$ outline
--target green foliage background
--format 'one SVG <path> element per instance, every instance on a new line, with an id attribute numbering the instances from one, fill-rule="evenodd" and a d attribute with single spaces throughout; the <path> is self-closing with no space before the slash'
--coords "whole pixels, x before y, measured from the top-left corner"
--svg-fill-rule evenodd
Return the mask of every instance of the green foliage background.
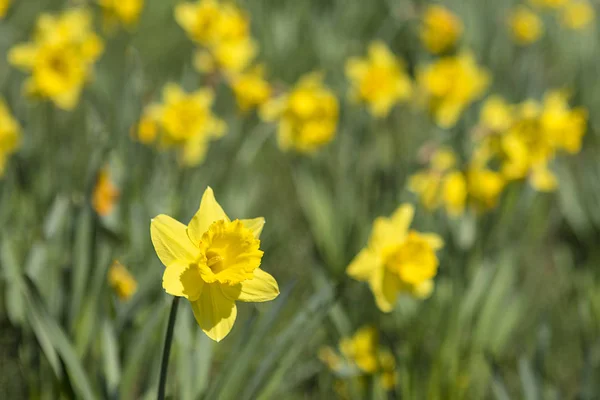
<path id="1" fill-rule="evenodd" d="M 337 139 L 311 158 L 281 152 L 277 147 L 272 126 L 238 112 L 229 88 L 218 84 L 216 113 L 229 124 L 229 135 L 211 145 L 206 161 L 197 168 L 181 170 L 173 153 L 159 153 L 131 140 L 130 130 L 145 105 L 158 97 L 163 84 L 173 80 L 192 90 L 206 82 L 191 66 L 193 46 L 172 18 L 175 1 L 148 0 L 137 30 L 106 38 L 106 51 L 96 67 L 96 76 L 74 112 L 63 112 L 46 103 L 31 103 L 20 94 L 24 75 L 8 66 L 5 55 L 11 46 L 28 38 L 39 12 L 60 10 L 79 1 L 16 1 L 0 28 L 0 91 L 25 129 L 21 151 L 13 156 L 0 188 L 0 370 L 0 392 L 4 398 L 153 398 L 156 394 L 159 363 L 170 298 L 161 287 L 162 267 L 150 243 L 149 221 L 162 212 L 186 222 L 193 214 L 207 184 L 232 217 L 264 216 L 268 222 L 262 235 L 263 267 L 277 278 L 283 292 L 276 301 L 265 304 L 241 304 L 235 329 L 224 341 L 216 345 L 197 328 L 188 304 L 180 306 L 167 391 L 177 399 L 329 398 L 334 395 L 334 376 L 315 358 L 319 346 L 333 345 L 365 323 L 378 325 L 397 358 L 400 381 L 392 397 L 406 399 L 524 398 L 529 399 L 591 399 L 600 398 L 600 160 L 598 128 L 600 121 L 599 34 L 597 25 L 584 32 L 566 32 L 549 12 L 543 15 L 547 33 L 541 41 L 524 49 L 513 44 L 505 28 L 505 16 L 513 1 L 456 0 L 443 2 L 466 22 L 463 43 L 493 75 L 492 92 L 514 101 L 541 97 L 547 89 L 568 87 L 574 103 L 589 109 L 589 125 L 582 152 L 555 163 L 561 186 L 555 194 L 539 194 L 521 182 L 509 185 L 497 209 L 480 217 L 469 215 L 457 220 L 417 208 L 416 228 L 440 233 L 446 241 L 433 296 L 425 302 L 402 298 L 392 315 L 380 314 L 366 285 L 346 278 L 344 268 L 365 243 L 374 217 L 390 214 L 401 201 L 417 202 L 406 188 L 406 178 L 418 168 L 418 149 L 429 140 L 452 145 L 457 152 L 468 152 L 467 136 L 476 121 L 478 106 L 471 107 L 452 130 L 439 130 L 424 112 L 410 106 L 396 107 L 388 118 L 378 121 L 347 101 L 344 62 L 349 56 L 363 54 L 370 40 L 381 39 L 408 62 L 410 70 L 431 59 L 417 40 L 418 13 L 428 2 L 404 0 L 251 0 L 239 2 L 251 15 L 253 33 L 272 81 L 283 88 L 313 69 L 325 71 L 327 84 L 337 92 L 342 106 Z M 98 218 L 90 207 L 90 197 L 98 172 L 108 162 L 122 192 L 117 211 L 107 218 Z M 106 273 L 112 259 L 119 259 L 138 278 L 138 291 L 128 303 L 118 302 L 107 285 Z M 364 390 L 350 385 L 350 398 L 388 398 L 375 384 Z"/>

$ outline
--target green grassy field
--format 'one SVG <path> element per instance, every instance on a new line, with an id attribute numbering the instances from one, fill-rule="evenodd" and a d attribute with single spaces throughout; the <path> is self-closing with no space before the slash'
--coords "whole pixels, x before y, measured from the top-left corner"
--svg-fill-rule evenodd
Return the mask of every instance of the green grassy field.
<path id="1" fill-rule="evenodd" d="M 105 25 L 100 6 L 93 1 L 13 1 L 0 24 L 0 94 L 20 127 L 20 145 L 9 154 L 0 130 L 0 161 L 7 160 L 0 185 L 0 398 L 156 398 L 163 343 L 172 297 L 162 288 L 163 267 L 150 238 L 150 219 L 163 213 L 186 223 L 194 216 L 207 185 L 211 187 L 230 218 L 265 217 L 266 223 L 259 242 L 264 254 L 260 268 L 274 276 L 281 292 L 275 300 L 263 303 L 238 303 L 237 320 L 230 334 L 217 344 L 197 325 L 188 301 L 180 302 L 168 371 L 167 395 L 174 399 L 325 399 L 335 397 L 354 399 L 596 399 L 600 397 L 600 84 L 600 33 L 595 18 L 579 30 L 561 24 L 562 9 L 522 3 L 540 17 L 544 34 L 526 46 L 515 41 L 507 21 L 518 1 L 447 0 L 442 3 L 465 25 L 461 36 L 442 54 L 432 54 L 420 40 L 422 18 L 429 0 L 249 0 L 236 2 L 250 20 L 250 33 L 257 46 L 256 64 L 262 64 L 274 98 L 291 90 L 301 77 L 316 70 L 339 103 L 333 139 L 309 152 L 280 149 L 277 122 L 265 121 L 258 110 L 240 111 L 226 69 L 200 72 L 194 67 L 196 45 L 175 19 L 176 0 L 146 0 L 138 22 L 127 28 Z M 432 210 L 409 187 L 413 174 L 427 168 L 432 151 L 443 146 L 453 150 L 459 160 L 455 168 L 466 172 L 479 147 L 480 111 L 488 95 L 500 95 L 514 106 L 532 98 L 540 102 L 552 90 L 565 90 L 570 108 L 586 111 L 585 130 L 580 151 L 555 153 L 547 163 L 558 184 L 554 190 L 536 191 L 531 171 L 519 179 L 507 179 L 493 204 L 480 208 L 473 188 L 482 178 L 469 178 L 466 207 L 453 216 L 442 207 Z M 398 297 L 390 313 L 380 311 L 368 284 L 349 277 L 345 269 L 368 242 L 375 218 L 390 216 L 402 202 L 415 206 L 414 230 L 437 233 L 444 241 L 431 295 L 423 299 L 406 292 Z M 10 49 L 33 38 L 38 16 L 84 6 L 93 15 L 93 29 L 104 44 L 74 106 L 68 111 L 54 101 L 25 94 L 24 83 L 31 74 L 8 62 Z M 169 82 L 191 91 L 208 87 L 214 91 L 213 114 L 227 125 L 226 134 L 209 142 L 203 161 L 185 166 L 178 144 L 148 145 L 138 137 L 138 123 Z M 347 60 L 365 56 L 370 43 L 380 40 L 404 63 L 403 72 L 413 84 L 412 94 L 379 118 L 351 98 Z M 463 51 L 470 51 L 477 65 L 489 74 L 489 84 L 463 106 L 454 124 L 441 124 L 417 77 L 425 66 Z M 394 359 L 392 386 L 381 385 L 382 365 L 369 372 L 337 345 L 365 325 L 376 328 L 380 340 L 376 350 L 389 349 Z M 119 297 L 108 278 L 113 259 L 125 266 L 138 284 L 132 296 Z M 108 212 L 100 212 L 94 199 L 103 170 L 109 175 Z M 343 368 L 327 365 L 322 355 L 326 345 L 342 358 Z M 501 175 L 503 152 L 485 167 Z M 459 88 L 469 84 L 469 75 L 451 78 Z"/>

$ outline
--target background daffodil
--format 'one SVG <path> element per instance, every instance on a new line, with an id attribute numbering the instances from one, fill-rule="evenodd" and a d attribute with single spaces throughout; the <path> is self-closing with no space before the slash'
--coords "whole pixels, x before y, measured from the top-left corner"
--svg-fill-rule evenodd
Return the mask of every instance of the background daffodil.
<path id="1" fill-rule="evenodd" d="M 232 329 L 237 313 L 235 301 L 262 302 L 271 300 L 278 296 L 279 292 L 278 284 L 272 276 L 259 268 L 263 253 L 259 248 L 260 244 L 259 236 L 264 224 L 264 218 L 237 220 L 230 220 L 216 200 L 210 187 L 205 191 L 198 211 L 187 226 L 166 215 L 159 215 L 151 221 L 151 238 L 158 257 L 166 267 L 163 277 L 163 287 L 166 292 L 174 296 L 184 297 L 190 301 L 196 321 L 207 335 L 217 342 L 223 339 Z"/>

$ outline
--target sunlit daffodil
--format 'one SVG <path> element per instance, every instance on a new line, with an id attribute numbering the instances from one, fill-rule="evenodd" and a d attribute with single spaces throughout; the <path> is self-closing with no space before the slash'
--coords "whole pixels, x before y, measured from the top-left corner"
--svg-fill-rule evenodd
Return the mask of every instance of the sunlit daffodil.
<path id="1" fill-rule="evenodd" d="M 211 109 L 214 99 L 213 91 L 208 88 L 200 89 L 191 93 L 186 92 L 176 84 L 167 84 L 163 90 L 163 102 L 151 105 L 146 108 L 137 128 L 137 136 L 140 141 L 147 144 L 155 143 L 159 148 L 166 149 L 176 147 L 180 152 L 180 162 L 186 166 L 195 166 L 203 161 L 210 141 L 222 137 L 226 129 L 225 123 L 214 115 Z"/>
<path id="2" fill-rule="evenodd" d="M 421 233 L 409 229 L 414 213 L 413 207 L 408 204 L 403 204 L 394 213 L 391 218 L 380 217 L 375 220 L 368 245 L 356 256 L 347 269 L 347 273 L 354 279 L 368 282 L 373 293 L 378 307 L 382 312 L 389 312 L 394 308 L 398 294 L 405 291 L 417 297 L 428 297 L 433 289 L 433 279 L 437 273 L 438 263 L 436 253 L 443 245 L 443 241 L 438 235 L 431 233 Z"/>
<path id="3" fill-rule="evenodd" d="M 421 40 L 427 49 L 432 53 L 437 54 L 445 52 L 455 47 L 463 32 L 463 25 L 461 20 L 448 9 L 440 5 L 429 5 L 423 16 L 420 29 L 420 34 Z"/>
<path id="4" fill-rule="evenodd" d="M 21 138 L 21 126 L 11 113 L 3 99 L 0 98 L 0 178 L 2 178 L 9 156 L 17 150 L 20 144 Z"/>
<path id="5" fill-rule="evenodd" d="M 289 93 L 276 98 L 265 104 L 261 110 L 261 117 L 267 121 L 278 121 L 278 139 L 280 147 L 284 150 L 293 149 L 299 152 L 306 153 L 314 152 L 332 140 L 337 128 L 339 109 L 338 101 L 333 92 L 324 86 L 322 74 L 314 73 L 303 77 Z"/>
<path id="6" fill-rule="evenodd" d="M 67 110 L 73 109 L 77 104 L 84 85 L 92 77 L 93 65 L 100 55 L 103 49 L 103 45 L 100 38 L 92 31 L 92 22 L 91 15 L 85 9 L 76 9 L 66 11 L 60 16 L 43 14 L 39 17 L 36 27 L 36 32 L 33 41 L 13 47 L 10 51 L 8 57 L 11 64 L 31 73 L 25 84 L 25 89 L 28 94 L 50 99 L 60 108 Z"/>
<path id="7" fill-rule="evenodd" d="M 568 102 L 568 95 L 560 91 L 554 91 L 547 94 L 544 98 L 540 118 L 541 130 L 550 137 L 554 147 L 560 150 L 564 150 L 572 154 L 580 152 L 582 140 L 586 130 L 587 120 L 587 114 L 586 110 L 579 108 L 570 109 Z"/>
<path id="8" fill-rule="evenodd" d="M 12 2 L 12 0 L 0 0 L 0 19 L 4 18 Z"/>
<path id="9" fill-rule="evenodd" d="M 363 327 L 356 332 L 351 338 L 345 338 L 340 341 L 340 349 L 342 354 L 357 365 L 360 370 L 367 373 L 372 373 L 376 371 L 378 367 L 377 353 L 378 343 L 378 338 L 377 331 L 372 327 Z"/>
<path id="10" fill-rule="evenodd" d="M 129 300 L 134 295 L 137 290 L 137 282 L 131 273 L 127 269 L 127 268 L 118 261 L 115 260 L 108 270 L 108 280 L 110 285 L 120 300 L 125 301 Z"/>
<path id="11" fill-rule="evenodd" d="M 255 67 L 241 74 L 233 76 L 230 80 L 231 87 L 234 93 L 239 108 L 244 112 L 260 107 L 268 101 L 271 95 L 272 91 L 271 85 L 265 80 L 264 66 L 256 66 Z"/>
<path id="12" fill-rule="evenodd" d="M 98 0 L 99 4 L 102 9 L 105 23 L 109 27 L 116 22 L 119 22 L 125 26 L 130 27 L 136 24 L 144 6 L 144 0 Z"/>
<path id="13" fill-rule="evenodd" d="M 561 16 L 560 20 L 563 26 L 575 30 L 582 30 L 589 26 L 595 18 L 595 10 L 591 3 L 585 0 L 573 0 L 565 4 L 561 11 Z"/>
<path id="14" fill-rule="evenodd" d="M 429 65 L 419 68 L 417 75 L 417 80 L 423 96 L 438 125 L 444 128 L 452 127 L 457 121 L 464 110 L 473 102 L 483 95 L 489 84 L 490 79 L 489 74 L 486 70 L 478 66 L 471 53 L 463 53 L 454 57 L 444 57 Z"/>
<path id="15" fill-rule="evenodd" d="M 543 22 L 539 16 L 528 8 L 523 6 L 517 6 L 511 14 L 509 18 L 509 24 L 514 39 L 518 44 L 527 45 L 536 42 L 543 35 L 544 29 Z"/>
<path id="16" fill-rule="evenodd" d="M 412 85 L 409 77 L 406 72 L 403 62 L 394 56 L 383 42 L 374 42 L 369 47 L 367 59 L 353 58 L 346 63 L 346 75 L 350 78 L 352 86 L 351 93 L 352 99 L 366 103 L 369 107 L 371 114 L 377 117 L 383 117 L 387 115 L 392 107 L 400 101 L 407 101 L 412 91 Z"/>
<path id="17" fill-rule="evenodd" d="M 151 237 L 156 253 L 166 268 L 163 277 L 163 287 L 166 292 L 174 296 L 183 297 L 190 301 L 195 318 L 202 330 L 213 340 L 220 341 L 231 331 L 237 315 L 235 301 L 258 302 L 273 300 L 279 293 L 278 285 L 273 277 L 259 268 L 263 254 L 261 250 L 259 237 L 264 224 L 264 218 L 230 220 L 216 200 L 211 188 L 207 188 L 202 198 L 199 209 L 187 226 L 166 215 L 159 215 L 151 221 Z"/>
<path id="18" fill-rule="evenodd" d="M 120 196 L 120 191 L 117 186 L 113 182 L 108 169 L 105 168 L 99 173 L 92 197 L 92 206 L 99 216 L 105 216 L 111 213 Z"/>

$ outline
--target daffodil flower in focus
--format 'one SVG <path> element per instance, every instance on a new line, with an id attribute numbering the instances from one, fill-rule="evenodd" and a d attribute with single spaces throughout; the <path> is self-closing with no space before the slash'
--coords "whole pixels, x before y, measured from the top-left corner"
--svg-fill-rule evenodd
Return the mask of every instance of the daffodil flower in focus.
<path id="1" fill-rule="evenodd" d="M 352 278 L 369 283 L 379 309 L 384 312 L 390 312 L 394 307 L 399 292 L 407 292 L 418 298 L 428 297 L 433 289 L 433 279 L 437 273 L 439 263 L 435 252 L 443 246 L 443 241 L 438 235 L 431 233 L 422 233 L 409 229 L 414 213 L 414 207 L 409 204 L 403 204 L 394 213 L 391 218 L 380 217 L 375 220 L 372 233 L 367 247 L 360 251 L 348 267 L 347 272 Z"/>
<path id="2" fill-rule="evenodd" d="M 216 200 L 210 187 L 204 192 L 199 209 L 187 226 L 166 215 L 159 215 L 151 221 L 151 236 L 154 247 L 159 258 L 166 268 L 163 277 L 163 287 L 166 292 L 174 296 L 184 297 L 190 302 L 196 321 L 204 332 L 212 339 L 218 342 L 227 336 L 233 326 L 237 314 L 236 301 L 253 302 L 262 302 L 272 300 L 278 296 L 279 292 L 278 284 L 271 275 L 259 268 L 263 254 L 261 250 L 259 237 L 264 224 L 264 218 L 230 220 Z"/>

